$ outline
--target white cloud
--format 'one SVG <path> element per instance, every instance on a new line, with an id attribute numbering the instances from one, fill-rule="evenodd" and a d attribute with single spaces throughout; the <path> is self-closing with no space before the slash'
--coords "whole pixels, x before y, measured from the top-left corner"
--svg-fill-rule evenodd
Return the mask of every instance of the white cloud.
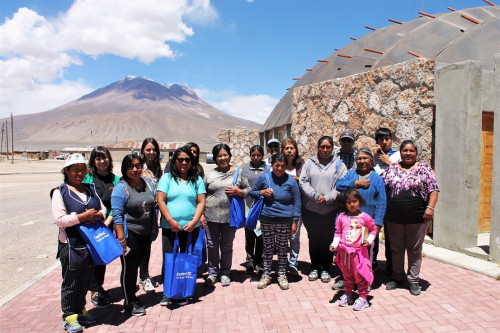
<path id="1" fill-rule="evenodd" d="M 28 8 L 21 8 L 0 26 L 0 85 L 2 105 L 9 105 L 15 108 L 17 93 L 24 90 L 30 95 L 57 85 L 44 85 L 64 78 L 65 71 L 72 65 L 83 65 L 79 55 L 83 54 L 96 57 L 102 54 L 110 54 L 149 63 L 159 58 L 175 58 L 176 52 L 169 43 L 181 43 L 194 34 L 193 28 L 187 25 L 186 21 L 207 24 L 216 20 L 218 15 L 209 0 L 77 0 L 68 11 L 52 18 L 47 18 Z M 66 84 L 60 88 L 64 90 L 71 86 Z M 72 83 L 72 87 L 77 87 L 79 83 Z"/>
<path id="2" fill-rule="evenodd" d="M 268 95 L 239 95 L 233 91 L 216 92 L 200 87 L 201 88 L 194 89 L 199 96 L 213 106 L 218 109 L 235 116 L 263 124 L 274 108 L 279 100 Z"/>
<path id="3" fill-rule="evenodd" d="M 39 112 L 47 111 L 61 105 L 79 98 L 84 95 L 94 90 L 82 82 L 63 81 L 59 84 L 40 84 L 34 85 L 32 90 L 12 90 L 5 94 L 3 90 L 0 93 L 0 118 L 9 117 L 11 112 L 15 115 L 28 114 Z"/>

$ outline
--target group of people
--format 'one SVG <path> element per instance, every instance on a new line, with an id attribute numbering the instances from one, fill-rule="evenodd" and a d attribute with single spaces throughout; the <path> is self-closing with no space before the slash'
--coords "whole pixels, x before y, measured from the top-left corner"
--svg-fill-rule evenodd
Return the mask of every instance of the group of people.
<path id="1" fill-rule="evenodd" d="M 252 146 L 249 151 L 250 163 L 238 168 L 231 164 L 231 149 L 224 143 L 214 145 L 212 152 L 216 167 L 206 172 L 199 162 L 200 147 L 192 142 L 175 150 L 165 169 L 161 169 L 159 144 L 152 138 L 144 139 L 140 154 L 129 154 L 124 157 L 121 166 L 121 179 L 114 175 L 111 154 L 102 145 L 93 149 L 88 163 L 81 154 L 73 154 L 68 157 L 62 170 L 65 182 L 51 192 L 53 217 L 59 228 L 58 256 L 62 267 L 61 302 L 64 328 L 70 332 L 82 332 L 82 326 L 92 324 L 96 318 L 85 310 L 85 294 L 90 289 L 92 303 L 97 307 L 108 307 L 114 300 L 104 288 L 105 266 L 72 268 L 70 258 L 75 248 L 84 243 L 76 230 L 76 224 L 102 221 L 112 230 L 123 248 L 120 282 L 124 297 L 123 312 L 135 316 L 145 315 L 146 311 L 136 295 L 137 281 L 147 293 L 153 291 L 160 284 L 149 276 L 150 243 L 158 236 L 161 227 L 162 255 L 174 251 L 174 242 L 178 236 L 180 250 L 185 252 L 189 236 L 194 247 L 201 228 L 205 230 L 208 273 L 204 285 L 210 288 L 219 282 L 225 287 L 230 286 L 234 239 L 237 230 L 230 225 L 230 197 L 244 198 L 249 209 L 256 200 L 264 200 L 256 230 L 245 229 L 246 272 L 261 274 L 256 288 L 265 289 L 272 281 L 271 268 L 274 254 L 277 254 L 277 283 L 282 290 L 290 289 L 287 276 L 299 276 L 300 231 L 303 224 L 308 234 L 311 269 L 308 273 L 308 280 L 330 283 L 333 260 L 343 273 L 333 285 L 332 289 L 345 289 L 338 303 L 359 311 L 369 306 L 367 299 L 374 273 L 377 269 L 378 233 L 384 227 L 386 256 L 386 272 L 392 280 L 386 284 L 386 289 L 391 290 L 402 286 L 406 277 L 412 295 L 420 294 L 419 278 L 422 256 L 422 247 L 428 224 L 432 221 L 439 190 L 435 175 L 430 165 L 417 161 L 418 146 L 411 140 L 402 141 L 399 151 L 392 150 L 392 132 L 386 128 L 379 128 L 375 134 L 376 145 L 372 148 L 353 149 L 355 138 L 352 130 L 344 130 L 339 137 L 340 148 L 335 150 L 332 136 L 323 136 L 317 141 L 317 154 L 305 161 L 300 156 L 296 141 L 289 138 L 280 143 L 276 138 L 267 141 L 267 149 L 271 156 L 264 160 L 264 148 L 259 145 Z M 166 306 L 174 302 L 180 305 L 188 304 L 188 299 L 173 300 L 164 295 L 160 304 Z M 352 290 L 356 284 L 359 296 L 354 302 Z M 408 258 L 408 272 L 404 271 L 405 251 Z"/>

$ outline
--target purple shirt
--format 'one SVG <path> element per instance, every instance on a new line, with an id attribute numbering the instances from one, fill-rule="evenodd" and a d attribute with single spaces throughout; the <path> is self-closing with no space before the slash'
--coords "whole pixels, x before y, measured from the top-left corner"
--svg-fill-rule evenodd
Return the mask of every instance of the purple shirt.
<path id="1" fill-rule="evenodd" d="M 393 196 L 398 194 L 403 190 L 409 191 L 414 196 L 420 196 L 423 200 L 427 202 L 430 192 L 439 191 L 437 180 L 433 170 L 427 163 L 420 162 L 417 166 L 410 171 L 404 170 L 400 167 L 399 163 L 395 163 L 389 166 L 385 172 L 381 176 L 385 183 L 386 189 L 390 190 Z"/>

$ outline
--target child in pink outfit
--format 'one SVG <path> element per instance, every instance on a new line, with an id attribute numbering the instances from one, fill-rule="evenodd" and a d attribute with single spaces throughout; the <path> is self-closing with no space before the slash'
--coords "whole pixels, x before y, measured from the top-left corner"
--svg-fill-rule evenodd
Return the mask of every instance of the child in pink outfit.
<path id="1" fill-rule="evenodd" d="M 369 287 L 373 281 L 373 275 L 368 247 L 372 244 L 377 234 L 377 230 L 373 219 L 367 214 L 359 210 L 360 204 L 364 201 L 357 189 L 349 189 L 344 196 L 344 200 L 346 211 L 338 216 L 336 223 L 336 227 L 334 239 L 330 246 L 330 251 L 337 251 L 335 262 L 342 271 L 344 279 L 344 284 L 345 294 L 340 298 L 339 306 L 347 306 L 353 304 L 352 292 L 355 282 L 358 288 L 359 297 L 354 303 L 353 310 L 360 311 L 369 306 L 367 299 Z M 369 233 L 367 237 L 363 233 L 366 227 Z"/>

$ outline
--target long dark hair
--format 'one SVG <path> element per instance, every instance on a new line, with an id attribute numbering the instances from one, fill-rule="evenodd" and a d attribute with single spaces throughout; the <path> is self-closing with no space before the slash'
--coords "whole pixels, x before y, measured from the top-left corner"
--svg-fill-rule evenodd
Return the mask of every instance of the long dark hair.
<path id="1" fill-rule="evenodd" d="M 160 179 L 163 173 L 160 162 L 160 150 L 158 142 L 154 138 L 150 137 L 149 137 L 145 139 L 144 140 L 141 146 L 141 156 L 144 162 L 145 161 L 146 161 L 144 150 L 147 144 L 150 143 L 153 145 L 156 151 L 156 156 L 152 163 L 153 163 L 153 165 L 150 169 L 153 173 L 156 178 Z"/>
<path id="2" fill-rule="evenodd" d="M 176 160 L 180 153 L 186 153 L 190 158 L 193 162 L 193 156 L 190 149 L 186 145 L 176 149 L 174 152 L 170 161 L 170 174 L 177 182 L 180 177 L 180 173 L 176 165 Z M 191 165 L 187 175 L 187 180 L 191 182 L 196 183 L 199 176 L 198 169 L 191 161 Z"/>
<path id="3" fill-rule="evenodd" d="M 132 165 L 132 161 L 135 159 L 139 160 L 139 162 L 143 165 L 144 165 L 144 161 L 142 157 L 140 155 L 132 154 L 129 154 L 125 155 L 122 161 L 121 167 L 122 179 L 128 182 L 128 180 L 127 171 L 129 166 Z"/>
<path id="4" fill-rule="evenodd" d="M 293 145 L 296 151 L 296 155 L 293 160 L 292 163 L 293 167 L 295 167 L 295 168 L 300 164 L 302 160 L 299 154 L 298 146 L 297 145 L 296 141 L 292 138 L 286 138 L 281 144 L 281 152 L 284 153 L 284 148 L 289 144 Z M 286 162 L 288 165 L 288 160 Z"/>
<path id="5" fill-rule="evenodd" d="M 109 161 L 109 165 L 107 169 L 108 172 L 112 172 L 113 168 L 113 161 L 110 153 L 108 149 L 103 146 L 97 146 L 92 150 L 90 155 L 89 160 L 88 170 L 91 175 L 93 175 L 97 173 L 96 169 L 95 160 L 97 158 L 101 158 L 103 159 L 107 157 Z"/>
<path id="6" fill-rule="evenodd" d="M 190 151 L 192 147 L 195 147 L 197 152 L 197 156 L 192 159 L 192 164 L 196 166 L 199 164 L 199 160 L 200 150 L 199 146 L 195 143 L 193 142 L 189 142 L 185 144 L 185 148 L 186 146 Z"/>

